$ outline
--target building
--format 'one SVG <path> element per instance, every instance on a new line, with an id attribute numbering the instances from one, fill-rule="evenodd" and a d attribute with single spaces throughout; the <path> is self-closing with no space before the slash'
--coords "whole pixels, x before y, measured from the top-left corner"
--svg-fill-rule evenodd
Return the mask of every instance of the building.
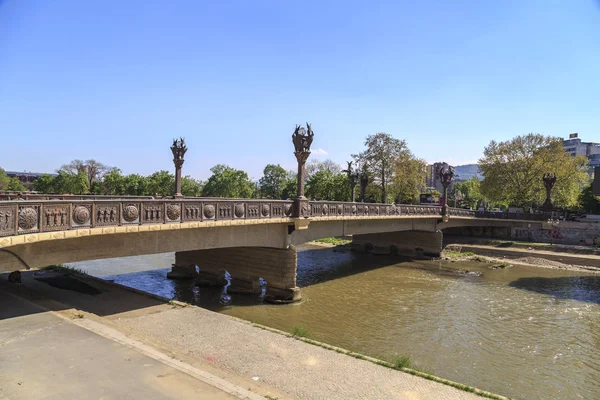
<path id="1" fill-rule="evenodd" d="M 563 146 L 566 152 L 574 156 L 583 156 L 587 158 L 591 169 L 597 166 L 600 166 L 600 143 L 588 142 L 582 142 L 578 137 L 578 133 L 573 133 L 569 135 L 569 140 L 563 140 Z"/>

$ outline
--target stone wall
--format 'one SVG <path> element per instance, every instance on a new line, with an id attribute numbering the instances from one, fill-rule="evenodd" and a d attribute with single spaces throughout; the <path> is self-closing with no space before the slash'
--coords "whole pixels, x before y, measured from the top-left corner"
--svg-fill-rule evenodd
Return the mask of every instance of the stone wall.
<path id="1" fill-rule="evenodd" d="M 442 250 L 442 241 L 443 237 L 441 231 L 434 232 L 412 231 L 404 231 L 400 232 L 380 233 L 358 235 L 354 235 L 352 239 L 352 249 L 356 251 L 363 251 L 375 254 L 394 254 L 413 257 L 439 257 Z"/>

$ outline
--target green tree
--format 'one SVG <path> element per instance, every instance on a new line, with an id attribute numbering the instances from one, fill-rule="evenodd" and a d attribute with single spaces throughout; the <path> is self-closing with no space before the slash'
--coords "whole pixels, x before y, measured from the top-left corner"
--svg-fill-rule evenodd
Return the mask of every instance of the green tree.
<path id="1" fill-rule="evenodd" d="M 181 185 L 181 191 L 182 195 L 190 197 L 199 197 L 202 192 L 203 183 L 200 181 L 195 179 L 190 176 L 186 176 L 182 178 Z"/>
<path id="2" fill-rule="evenodd" d="M 14 177 L 9 179 L 9 184 L 8 182 L 7 190 L 12 191 L 25 191 L 26 189 L 24 185 L 20 182 L 18 178 Z"/>
<path id="3" fill-rule="evenodd" d="M 87 194 L 89 191 L 88 181 L 86 176 L 84 173 L 72 174 L 60 169 L 56 177 L 54 177 L 52 185 L 53 192 L 63 194 L 75 194 L 79 195 L 83 194 Z"/>
<path id="4" fill-rule="evenodd" d="M 592 188 L 592 184 L 588 184 L 582 192 L 580 196 L 580 200 L 581 206 L 587 213 L 594 214 L 600 214 L 600 196 L 594 196 Z"/>
<path id="5" fill-rule="evenodd" d="M 10 184 L 10 179 L 6 173 L 4 169 L 0 168 L 0 190 L 8 190 L 9 182 Z"/>
<path id="6" fill-rule="evenodd" d="M 315 172 L 308 180 L 306 186 L 306 195 L 311 199 L 335 201 L 349 201 L 350 197 L 350 185 L 347 175 L 342 173 L 333 173 L 329 168 Z"/>
<path id="7" fill-rule="evenodd" d="M 403 152 L 396 162 L 392 182 L 391 180 L 390 191 L 396 203 L 405 204 L 419 204 L 419 195 L 425 190 L 426 170 L 427 165 L 425 161 L 414 157 L 410 152 Z"/>
<path id="8" fill-rule="evenodd" d="M 456 198 L 458 194 L 461 200 L 457 200 L 457 206 L 462 207 L 467 207 L 473 209 L 477 209 L 479 202 L 484 199 L 481 194 L 480 187 L 480 183 L 481 183 L 477 177 L 474 177 L 466 181 L 455 183 L 453 191 L 454 193 L 454 198 Z"/>
<path id="9" fill-rule="evenodd" d="M 122 194 L 139 196 L 146 195 L 152 195 L 155 193 L 149 193 L 148 188 L 148 184 L 149 178 L 142 176 L 138 174 L 130 174 L 122 177 Z M 106 180 L 106 175 L 104 179 Z"/>
<path id="10" fill-rule="evenodd" d="M 102 193 L 106 195 L 122 195 L 124 192 L 124 179 L 120 169 L 116 168 L 112 168 L 104 177 L 102 184 Z"/>
<path id="11" fill-rule="evenodd" d="M 268 164 L 264 169 L 262 178 L 260 178 L 259 183 L 260 191 L 263 196 L 269 199 L 282 199 L 282 193 L 287 180 L 287 172 L 280 165 Z"/>
<path id="12" fill-rule="evenodd" d="M 373 178 L 373 182 L 380 188 L 381 194 L 380 198 L 383 203 L 388 202 L 388 190 L 390 183 L 394 181 L 395 172 L 399 164 L 405 160 L 409 160 L 414 158 L 405 141 L 393 137 L 387 133 L 378 133 L 373 135 L 369 135 L 365 141 L 366 150 L 354 156 L 358 163 L 365 166 L 369 173 Z"/>
<path id="13" fill-rule="evenodd" d="M 57 191 L 54 184 L 55 178 L 54 176 L 47 174 L 43 174 L 34 181 L 34 190 L 41 193 L 56 193 Z"/>
<path id="14" fill-rule="evenodd" d="M 297 174 L 292 171 L 287 171 L 286 175 L 286 179 L 282 188 L 281 197 L 283 199 L 288 199 L 295 198 L 297 194 Z"/>
<path id="15" fill-rule="evenodd" d="M 484 197 L 494 203 L 503 203 L 513 206 L 525 207 L 537 204 L 542 204 L 545 198 L 545 191 L 542 178 L 545 173 L 555 173 L 557 177 L 556 184 L 552 192 L 553 202 L 556 206 L 569 207 L 576 206 L 582 186 L 589 181 L 586 157 L 573 157 L 564 151 L 561 139 L 543 135 L 530 133 L 526 135 L 518 136 L 509 141 L 501 142 L 491 141 L 484 151 L 484 155 L 479 161 L 478 165 L 484 177 L 481 183 L 481 192 Z"/>
<path id="16" fill-rule="evenodd" d="M 151 174 L 148 178 L 148 194 L 161 197 L 164 196 L 173 196 L 175 188 L 175 176 L 167 171 L 163 170 Z"/>
<path id="17" fill-rule="evenodd" d="M 238 170 L 223 164 L 219 164 L 211 168 L 212 175 L 207 181 L 202 191 L 203 196 L 211 197 L 234 198 L 250 198 L 255 190 L 255 185 L 249 178 L 246 172 Z"/>

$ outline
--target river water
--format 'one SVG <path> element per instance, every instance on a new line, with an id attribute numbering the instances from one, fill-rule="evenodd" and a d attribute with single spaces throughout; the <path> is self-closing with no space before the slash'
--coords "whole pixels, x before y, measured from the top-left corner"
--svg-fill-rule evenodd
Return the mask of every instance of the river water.
<path id="1" fill-rule="evenodd" d="M 303 245 L 298 254 L 298 284 L 302 289 L 303 302 L 290 305 L 265 305 L 259 296 L 238 295 L 224 296 L 220 288 L 200 289 L 188 281 L 170 281 L 165 278 L 174 257 L 173 253 L 84 262 L 71 264 L 92 274 L 152 293 L 196 304 L 205 308 L 290 332 L 297 326 L 308 330 L 310 338 L 390 361 L 399 356 L 409 356 L 416 368 L 441 377 L 519 399 L 600 399 L 600 275 L 521 266 L 504 269 L 490 269 L 489 264 L 430 261 L 401 261 L 397 258 L 342 252 Z"/>

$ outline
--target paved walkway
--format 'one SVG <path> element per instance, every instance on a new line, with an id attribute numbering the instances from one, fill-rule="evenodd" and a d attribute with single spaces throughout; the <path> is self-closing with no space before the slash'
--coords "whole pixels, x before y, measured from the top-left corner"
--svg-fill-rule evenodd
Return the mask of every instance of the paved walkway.
<path id="1" fill-rule="evenodd" d="M 0 399 L 120 399 L 207 399 L 226 400 L 238 398 L 133 349 L 85 329 L 54 313 L 47 312 L 24 300 L 6 293 L 0 289 L 0 391 Z"/>
<path id="2" fill-rule="evenodd" d="M 20 291 L 29 291 L 60 300 L 65 306 L 83 310 L 83 318 L 72 320 L 79 326 L 74 327 L 63 320 L 51 322 L 59 328 L 73 331 L 82 336 L 71 344 L 68 333 L 56 331 L 39 332 L 35 337 L 10 353 L 14 358 L 21 350 L 29 351 L 31 356 L 10 369 L 14 371 L 36 370 L 42 367 L 45 385 L 52 381 L 52 371 L 57 371 L 52 345 L 59 354 L 71 354 L 70 360 L 79 357 L 89 370 L 82 369 L 81 375 L 64 376 L 60 382 L 71 382 L 77 390 L 84 390 L 95 395 L 100 390 L 118 390 L 119 382 L 129 381 L 120 394 L 135 394 L 133 398 L 169 398 L 160 389 L 161 375 L 169 374 L 185 383 L 185 379 L 166 365 L 157 364 L 158 356 L 149 361 L 144 358 L 143 354 L 159 353 L 175 362 L 174 366 L 193 369 L 227 381 L 235 387 L 251 388 L 253 393 L 270 394 L 267 398 L 288 399 L 372 399 L 441 400 L 448 399 L 469 400 L 482 399 L 477 395 L 341 354 L 276 333 L 261 329 L 241 320 L 195 307 L 177 307 L 92 279 L 84 279 L 87 283 L 100 290 L 101 294 L 92 296 L 53 287 L 26 276 Z M 85 356 L 92 341 L 87 335 L 102 343 L 110 338 L 113 342 L 109 347 L 116 349 L 114 355 L 106 345 L 95 350 L 91 361 Z M 14 320 L 0 318 L 0 330 L 15 333 Z M 142 353 L 133 357 L 130 350 L 119 350 L 123 343 Z M 113 377 L 104 382 L 93 371 L 99 367 L 104 375 Z M 59 370 L 70 369 L 66 361 L 60 361 Z M 137 385 L 146 390 L 143 396 L 133 389 Z M 145 364 L 153 364 L 152 373 L 145 373 Z M 80 331 L 84 328 L 97 333 L 105 338 Z M 46 348 L 52 350 L 36 359 L 36 354 L 44 353 Z M 121 369 L 129 365 L 128 371 L 121 376 Z M 106 366 L 114 364 L 114 371 L 108 371 Z M 112 398 L 126 398 L 115 392 Z M 0 350 L 0 357 L 5 358 L 6 350 Z M 21 375 L 14 375 L 13 383 L 19 380 Z M 116 311 L 110 312 L 110 303 L 114 305 Z M 97 315 L 86 313 L 93 310 Z"/>

